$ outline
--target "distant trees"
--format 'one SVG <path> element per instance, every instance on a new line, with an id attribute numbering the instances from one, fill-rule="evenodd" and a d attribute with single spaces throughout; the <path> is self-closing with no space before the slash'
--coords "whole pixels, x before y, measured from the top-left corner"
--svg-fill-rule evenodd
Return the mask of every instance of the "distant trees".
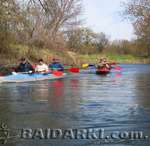
<path id="1" fill-rule="evenodd" d="M 137 39 L 138 43 L 141 48 L 143 52 L 146 56 L 150 56 L 150 0 L 130 0 L 126 5 L 125 15 L 128 16 L 133 23 L 135 30 L 136 36 L 137 34 Z"/>
<path id="2" fill-rule="evenodd" d="M 92 30 L 88 28 L 81 27 L 79 28 L 78 28 L 68 31 L 67 35 L 68 43 L 68 48 L 71 48 L 73 51 L 85 54 L 99 53 L 103 51 L 107 45 L 108 43 L 108 39 L 104 33 L 96 33 L 92 31 Z"/>
<path id="3" fill-rule="evenodd" d="M 95 43 L 97 52 L 100 53 L 105 49 L 108 47 L 109 41 L 108 37 L 103 33 L 102 32 L 100 33 L 96 33 L 95 36 Z"/>

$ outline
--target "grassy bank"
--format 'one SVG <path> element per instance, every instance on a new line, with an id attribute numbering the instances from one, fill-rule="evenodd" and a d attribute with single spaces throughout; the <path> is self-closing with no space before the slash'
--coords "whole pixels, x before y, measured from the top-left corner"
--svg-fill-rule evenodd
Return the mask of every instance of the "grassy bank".
<path id="1" fill-rule="evenodd" d="M 73 63 L 73 61 L 71 57 L 67 54 L 65 50 L 56 50 L 44 48 L 29 47 L 25 45 L 20 45 L 12 44 L 9 49 L 9 52 L 2 54 L 0 54 L 0 64 L 2 65 L 17 64 L 19 59 L 23 57 L 24 57 L 28 58 L 30 62 L 38 62 L 36 61 L 42 58 L 46 63 L 49 63 L 52 59 L 53 58 L 58 58 L 64 63 L 69 63 L 67 62 Z"/>
<path id="2" fill-rule="evenodd" d="M 108 54 L 103 54 L 87 55 L 80 55 L 80 59 L 84 62 L 86 62 L 95 63 L 99 61 L 99 58 L 105 57 L 109 59 L 107 60 L 118 62 L 116 63 L 129 64 L 149 64 L 150 62 L 150 58 L 146 58 L 146 59 L 142 57 L 138 57 L 131 55 L 122 55 L 114 54 L 106 53 Z"/>
<path id="3" fill-rule="evenodd" d="M 125 55 L 111 54 L 111 53 L 87 55 L 76 54 L 76 53 L 65 50 L 56 50 L 44 48 L 43 49 L 34 47 L 29 47 L 25 45 L 20 45 L 12 44 L 10 47 L 9 52 L 8 52 L 4 54 L 0 54 L 0 65 L 10 65 L 17 64 L 19 59 L 22 57 L 26 57 L 32 62 L 37 62 L 37 60 L 41 58 L 45 60 L 45 62 L 49 63 L 54 57 L 60 58 L 60 59 L 63 63 L 70 64 L 75 64 L 79 65 L 83 63 L 97 63 L 100 57 L 107 57 L 109 60 L 118 62 L 119 63 L 132 63 L 130 64 L 139 63 L 150 63 L 150 59 L 148 58 L 146 59 L 141 57 L 137 57 L 132 55 Z"/>

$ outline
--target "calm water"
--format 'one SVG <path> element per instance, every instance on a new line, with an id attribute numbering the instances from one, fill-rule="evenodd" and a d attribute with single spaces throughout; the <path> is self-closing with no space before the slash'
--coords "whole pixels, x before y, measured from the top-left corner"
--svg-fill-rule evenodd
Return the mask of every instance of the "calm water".
<path id="1" fill-rule="evenodd" d="M 109 132 L 118 130 L 121 131 L 136 130 L 143 131 L 145 134 L 150 136 L 150 65 L 122 65 L 123 69 L 121 72 L 114 72 L 107 76 L 99 76 L 92 74 L 79 74 L 71 75 L 64 79 L 52 81 L 45 81 L 25 83 L 0 84 L 0 121 L 5 123 L 12 129 L 19 129 L 28 127 L 31 128 L 103 128 Z M 96 143 L 92 143 L 86 140 L 22 140 L 17 140 L 10 144 L 5 144 L 12 146 L 96 146 Z M 100 145 L 105 146 L 150 146 L 150 140 L 138 140 L 134 141 L 128 140 L 108 143 Z"/>

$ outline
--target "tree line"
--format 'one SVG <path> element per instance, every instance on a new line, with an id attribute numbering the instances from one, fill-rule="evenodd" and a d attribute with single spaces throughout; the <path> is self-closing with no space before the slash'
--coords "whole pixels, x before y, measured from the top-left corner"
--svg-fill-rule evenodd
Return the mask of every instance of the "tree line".
<path id="1" fill-rule="evenodd" d="M 65 37 L 64 36 L 65 30 L 66 32 L 69 27 L 75 26 L 80 24 L 80 21 L 77 20 L 77 15 L 78 17 L 81 12 L 81 0 L 25 0 L 27 1 L 21 0 L 1 0 L 0 3 L 0 43 L 1 43 L 0 47 L 0 51 L 2 52 L 6 50 L 10 46 L 6 46 L 12 43 L 21 43 L 29 45 L 34 45 L 40 47 L 45 47 L 54 48 L 58 45 L 55 44 L 60 44 L 60 46 L 63 46 Z"/>
<path id="2" fill-rule="evenodd" d="M 150 0 L 129 0 L 124 6 L 124 16 L 132 22 L 135 29 L 136 38 L 130 41 L 126 40 L 118 40 L 111 42 L 108 36 L 102 32 L 98 33 L 89 28 L 83 27 L 82 22 L 79 16 L 83 13 L 82 6 L 82 0 L 19 0 L 1 0 L 0 3 L 0 54 L 11 53 L 10 46 L 12 44 L 21 44 L 30 46 L 31 50 L 33 46 L 38 48 L 59 49 L 65 49 L 73 51 L 82 54 L 95 54 L 103 52 L 107 52 L 121 54 L 130 54 L 138 56 L 149 57 L 150 55 Z"/>

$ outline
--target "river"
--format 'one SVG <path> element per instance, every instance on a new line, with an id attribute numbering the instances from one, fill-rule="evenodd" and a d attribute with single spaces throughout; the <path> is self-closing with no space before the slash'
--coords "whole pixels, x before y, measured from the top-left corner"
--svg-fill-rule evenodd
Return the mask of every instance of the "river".
<path id="1" fill-rule="evenodd" d="M 23 83 L 0 84 L 0 122 L 6 123 L 10 129 L 34 128 L 32 129 L 41 128 L 59 128 L 63 129 L 74 128 L 104 128 L 107 132 L 120 131 L 141 131 L 148 136 L 150 136 L 150 65 L 122 65 L 122 71 L 116 71 L 106 76 L 100 76 L 93 74 L 73 74 L 63 79 L 51 81 L 46 81 Z M 26 140 L 18 139 L 11 142 L 11 140 L 5 145 L 16 146 L 94 146 L 101 145 L 95 140 L 65 140 Z M 103 146 L 150 146 L 150 140 L 130 140 L 126 140 L 112 141 L 110 142 L 104 141 L 100 144 Z"/>

